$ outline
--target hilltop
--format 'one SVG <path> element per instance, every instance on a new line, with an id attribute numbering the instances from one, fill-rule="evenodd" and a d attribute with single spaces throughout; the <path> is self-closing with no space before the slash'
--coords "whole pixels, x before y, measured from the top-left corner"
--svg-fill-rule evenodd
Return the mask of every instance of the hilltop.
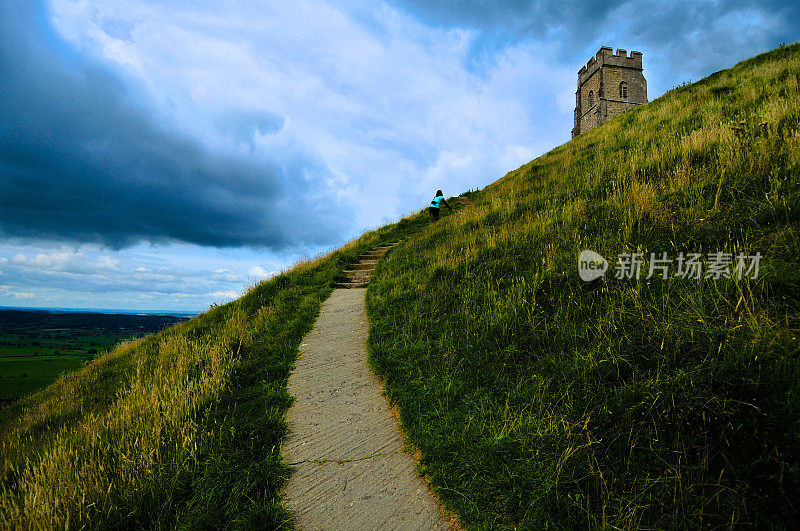
<path id="1" fill-rule="evenodd" d="M 800 508 L 800 286 L 800 45 L 796 44 L 755 57 L 616 117 L 516 170 L 475 195 L 475 206 L 428 228 L 390 256 L 369 290 L 373 362 L 400 408 L 404 428 L 421 451 L 425 468 L 442 499 L 469 525 L 485 527 L 670 527 L 785 526 L 797 521 Z M 577 258 L 587 248 L 611 260 L 606 276 L 589 284 L 578 278 Z M 701 278 L 676 277 L 678 253 L 700 253 L 704 257 Z M 643 253 L 643 269 L 640 277 L 617 279 L 614 257 Z M 716 252 L 730 253 L 730 278 L 706 278 Z M 759 274 L 733 274 L 739 253 L 749 257 L 761 254 Z M 665 280 L 658 269 L 648 280 L 650 253 L 674 260 Z"/>
<path id="2" fill-rule="evenodd" d="M 279 452 L 290 402 L 285 384 L 301 342 L 346 265 L 375 245 L 404 240 L 377 267 L 367 293 L 372 367 L 384 378 L 411 444 L 419 450 L 423 470 L 442 502 L 468 527 L 723 527 L 744 525 L 786 527 L 798 519 L 800 492 L 800 312 L 800 238 L 800 44 L 755 57 L 616 117 L 469 195 L 472 202 L 432 225 L 423 212 L 369 233 L 330 254 L 298 266 L 252 288 L 241 298 L 148 338 L 125 345 L 0 412 L 0 521 L 5 526 L 71 526 L 214 527 L 291 526 L 291 518 L 278 497 L 290 473 Z M 762 256 L 758 275 L 687 278 L 647 274 L 651 256 L 701 254 L 705 273 L 714 252 Z M 588 248 L 610 259 L 606 276 L 588 284 L 578 277 L 577 257 Z M 614 257 L 643 253 L 643 275 L 616 279 Z"/>

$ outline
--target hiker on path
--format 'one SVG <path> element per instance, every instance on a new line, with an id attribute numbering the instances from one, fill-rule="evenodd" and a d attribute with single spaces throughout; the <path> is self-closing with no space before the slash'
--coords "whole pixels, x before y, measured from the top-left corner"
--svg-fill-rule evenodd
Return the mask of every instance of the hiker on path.
<path id="1" fill-rule="evenodd" d="M 453 211 L 452 207 L 447 203 L 443 196 L 442 190 L 437 190 L 436 194 L 431 202 L 429 207 L 429 211 L 432 217 L 434 222 L 439 220 L 440 209 L 440 205 L 442 203 L 450 209 L 450 211 Z"/>

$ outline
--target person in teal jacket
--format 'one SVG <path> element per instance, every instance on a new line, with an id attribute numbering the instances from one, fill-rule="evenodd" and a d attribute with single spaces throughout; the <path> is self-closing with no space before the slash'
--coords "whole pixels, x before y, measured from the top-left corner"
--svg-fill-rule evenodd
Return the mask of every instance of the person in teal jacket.
<path id="1" fill-rule="evenodd" d="M 436 194 L 430 204 L 429 208 L 429 212 L 432 217 L 434 222 L 438 221 L 440 213 L 440 205 L 442 203 L 450 209 L 450 211 L 453 211 L 452 207 L 447 203 L 443 196 L 442 190 L 437 190 Z"/>

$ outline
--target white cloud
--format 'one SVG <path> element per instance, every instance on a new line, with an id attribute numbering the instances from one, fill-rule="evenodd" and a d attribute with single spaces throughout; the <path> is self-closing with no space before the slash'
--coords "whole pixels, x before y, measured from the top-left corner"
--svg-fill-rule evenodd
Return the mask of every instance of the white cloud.
<path id="1" fill-rule="evenodd" d="M 217 291 L 210 294 L 210 297 L 214 299 L 235 299 L 240 295 L 234 291 Z"/>
<path id="2" fill-rule="evenodd" d="M 15 299 L 22 300 L 26 300 L 35 298 L 35 296 L 33 293 L 25 292 L 15 292 L 11 294 L 13 295 Z"/>
<path id="3" fill-rule="evenodd" d="M 10 263 L 22 268 L 54 272 L 54 271 L 81 274 L 90 274 L 96 272 L 97 267 L 86 262 L 84 254 L 80 251 L 64 250 L 52 251 L 54 252 L 44 253 L 40 252 L 30 256 L 20 252 L 11 258 Z"/>
<path id="4" fill-rule="evenodd" d="M 277 273 L 276 271 L 268 271 L 260 266 L 257 265 L 252 267 L 248 271 L 248 275 L 254 278 L 259 279 L 271 277 Z"/>
<path id="5" fill-rule="evenodd" d="M 216 269 L 211 277 L 215 280 L 229 282 L 240 282 L 241 280 L 240 276 L 234 272 L 229 269 L 223 267 Z"/>
<path id="6" fill-rule="evenodd" d="M 13 257 L 12 257 L 11 261 L 13 264 L 20 265 L 25 265 L 28 261 L 28 260 L 24 254 L 18 254 Z"/>
<path id="7" fill-rule="evenodd" d="M 158 113 L 208 144 L 224 149 L 243 150 L 291 165 L 296 154 L 305 151 L 317 153 L 329 168 L 338 196 L 354 201 L 359 226 L 370 226 L 424 206 L 436 187 L 451 193 L 484 186 L 543 151 L 570 138 L 572 108 L 559 104 L 558 95 L 575 83 L 575 68 L 558 65 L 557 47 L 530 41 L 508 47 L 476 70 L 471 53 L 479 33 L 473 30 L 428 27 L 409 15 L 386 4 L 352 5 L 341 9 L 326 2 L 310 0 L 239 3 L 234 11 L 212 2 L 160 4 L 142 0 L 83 2 L 56 0 L 52 4 L 57 28 L 82 49 L 104 57 L 145 94 Z M 234 138 L 217 124 L 233 115 L 266 116 L 279 116 L 283 128 Z"/>
<path id="8" fill-rule="evenodd" d="M 288 254 L 278 257 L 267 251 L 257 252 L 244 249 L 211 249 L 190 245 L 150 246 L 145 244 L 132 248 L 113 252 L 95 245 L 85 245 L 75 248 L 62 248 L 60 244 L 6 240 L 1 250 L 11 258 L 3 268 L 2 282 L 6 289 L 0 288 L 0 296 L 13 301 L 14 297 L 10 292 L 33 293 L 37 304 L 49 306 L 119 308 L 163 310 L 199 310 L 219 299 L 219 294 L 229 295 L 243 289 L 248 280 L 243 272 L 234 271 L 234 267 L 246 271 L 256 263 L 261 263 L 262 272 L 282 269 L 299 259 L 300 255 Z"/>
<path id="9" fill-rule="evenodd" d="M 573 111 L 576 105 L 576 96 L 575 91 L 573 91 L 571 86 L 568 90 L 565 86 L 565 89 L 556 96 L 556 101 L 559 108 L 562 113 L 568 113 Z"/>
<path id="10" fill-rule="evenodd" d="M 149 271 L 143 272 L 137 271 L 131 274 L 130 278 L 138 283 L 147 284 L 177 283 L 181 281 L 181 275 L 168 269 L 164 269 L 156 272 Z"/>
<path id="11" fill-rule="evenodd" d="M 98 257 L 97 264 L 98 269 L 111 270 L 116 270 L 119 262 L 119 260 L 106 255 Z"/>

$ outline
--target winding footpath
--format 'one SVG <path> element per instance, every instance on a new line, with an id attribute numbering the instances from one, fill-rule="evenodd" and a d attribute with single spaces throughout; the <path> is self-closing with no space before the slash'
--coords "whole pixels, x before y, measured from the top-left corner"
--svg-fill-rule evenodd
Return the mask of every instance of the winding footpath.
<path id="1" fill-rule="evenodd" d="M 403 437 L 382 393 L 380 384 L 367 366 L 367 320 L 365 302 L 366 285 L 378 260 L 388 250 L 388 246 L 370 252 L 346 273 L 350 281 L 339 286 L 323 304 L 317 321 L 301 345 L 300 353 L 288 383 L 288 390 L 296 399 L 287 416 L 292 432 L 282 447 L 283 454 L 295 470 L 284 492 L 285 503 L 295 512 L 299 529 L 444 529 L 448 528 L 424 482 L 417 474 L 413 457 L 403 451 Z"/>

